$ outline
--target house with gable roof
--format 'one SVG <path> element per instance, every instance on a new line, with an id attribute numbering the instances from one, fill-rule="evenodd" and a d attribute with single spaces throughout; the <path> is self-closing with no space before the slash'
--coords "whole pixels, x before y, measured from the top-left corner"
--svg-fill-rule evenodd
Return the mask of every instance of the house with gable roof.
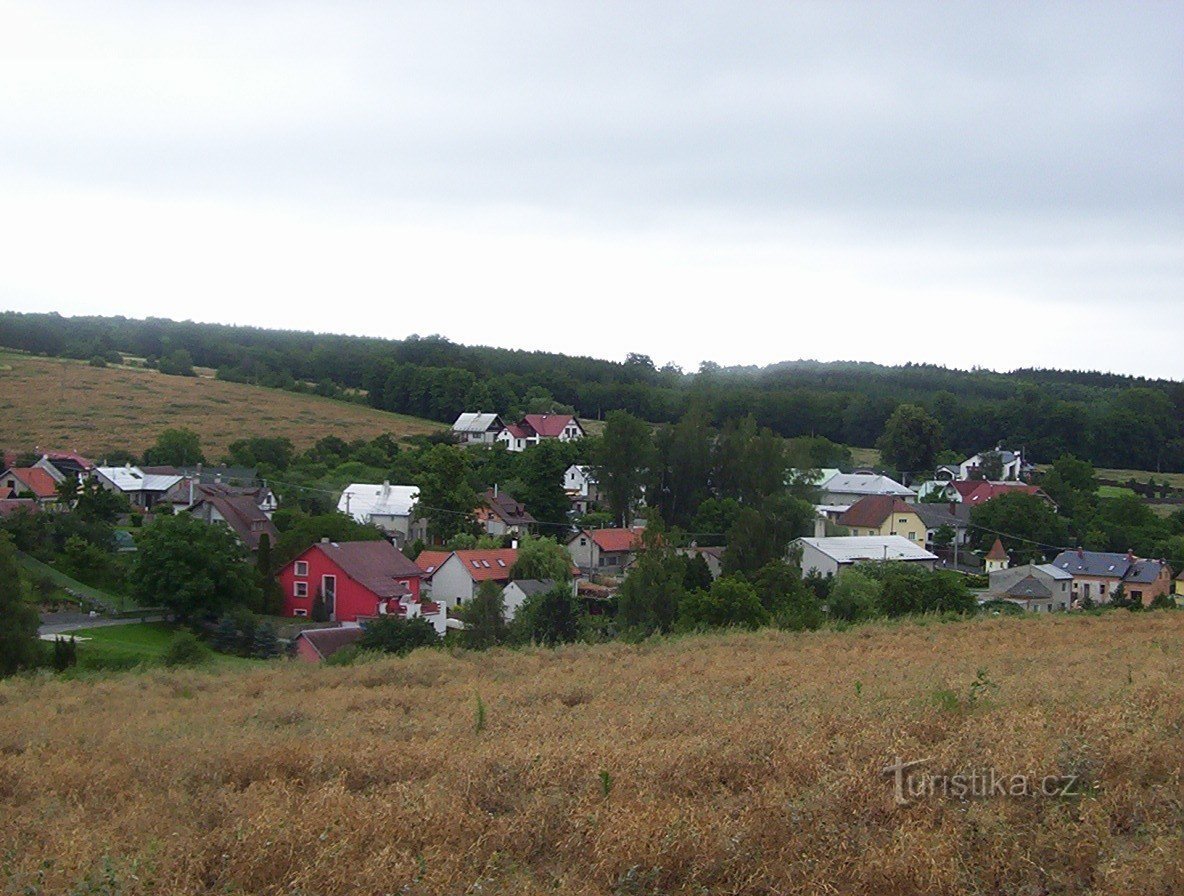
<path id="1" fill-rule="evenodd" d="M 831 476 L 818 487 L 820 504 L 850 507 L 867 496 L 885 496 L 899 498 L 909 504 L 916 500 L 916 492 L 887 476 L 867 471 L 858 471 L 850 474 L 839 473 Z"/>
<path id="2" fill-rule="evenodd" d="M 0 474 L 0 499 L 24 499 L 36 501 L 40 504 L 48 504 L 57 501 L 57 481 L 43 468 L 36 466 L 30 467 L 10 467 Z"/>
<path id="3" fill-rule="evenodd" d="M 1069 573 L 1052 564 L 1028 564 L 1020 566 L 993 570 L 989 574 L 989 584 L 988 599 L 1005 600 L 1033 612 L 1065 611 L 1071 608 L 1073 598 L 1072 589 L 1073 576 Z"/>
<path id="4" fill-rule="evenodd" d="M 530 532 L 536 526 L 536 521 L 523 504 L 502 490 L 496 484 L 493 488 L 486 491 L 481 499 L 482 503 L 475 512 L 476 521 L 485 529 L 486 534 L 493 536 L 520 535 Z"/>
<path id="5" fill-rule="evenodd" d="M 927 528 L 915 505 L 909 504 L 900 498 L 892 495 L 875 495 L 862 498 L 837 518 L 837 523 L 847 528 L 851 536 L 874 536 L 901 535 L 918 545 L 924 547 L 927 539 Z"/>
<path id="6" fill-rule="evenodd" d="M 284 598 L 284 616 L 311 617 L 314 599 L 319 595 L 323 596 L 330 619 L 339 622 L 354 622 L 371 617 L 389 614 L 403 615 L 408 611 L 398 609 L 405 603 L 421 603 L 422 570 L 386 540 L 347 542 L 333 542 L 323 539 L 309 547 L 281 569 L 277 576 Z M 424 612 L 437 613 L 437 609 L 429 606 Z"/>
<path id="7" fill-rule="evenodd" d="M 184 477 L 178 472 L 150 472 L 137 466 L 128 464 L 123 466 L 100 466 L 93 469 L 94 476 L 102 487 L 125 495 L 133 507 L 150 509 L 160 502 L 177 500 L 185 486 Z M 173 469 L 157 467 L 157 471 Z"/>
<path id="8" fill-rule="evenodd" d="M 510 574 L 519 554 L 516 548 L 461 550 L 449 552 L 441 559 L 442 551 L 424 551 L 417 557 L 416 564 L 426 578 L 432 599 L 452 608 L 461 605 L 473 598 L 482 583 L 492 581 L 504 587 L 510 580 Z"/>
<path id="9" fill-rule="evenodd" d="M 405 541 L 419 536 L 418 532 L 414 533 L 414 510 L 419 494 L 419 486 L 405 485 L 393 485 L 385 481 L 380 484 L 352 483 L 345 488 L 339 500 L 337 509 L 362 524 L 375 526 L 401 544 Z"/>
<path id="10" fill-rule="evenodd" d="M 642 528 L 629 528 L 580 529 L 569 539 L 566 545 L 576 567 L 585 575 L 602 574 L 616 575 L 622 573 L 632 561 L 641 541 Z"/>
<path id="11" fill-rule="evenodd" d="M 1078 550 L 1062 551 L 1053 561 L 1054 566 L 1071 574 L 1074 603 L 1088 599 L 1094 603 L 1109 603 L 1121 585 L 1128 598 L 1139 601 L 1146 607 L 1157 597 L 1171 592 L 1171 570 L 1163 560 L 1140 559 L 1128 550 L 1127 554 Z"/>
<path id="12" fill-rule="evenodd" d="M 505 444 L 506 450 L 518 452 L 547 439 L 555 439 L 561 441 L 571 441 L 584 437 L 585 431 L 575 416 L 567 414 L 528 414 L 520 421 L 508 425 L 497 435 L 497 442 Z"/>
<path id="13" fill-rule="evenodd" d="M 480 412 L 472 413 L 466 412 L 459 415 L 452 428 L 453 436 L 459 443 L 466 445 L 492 445 L 497 442 L 499 434 L 506 428 L 499 415 L 492 413 L 484 413 Z"/>

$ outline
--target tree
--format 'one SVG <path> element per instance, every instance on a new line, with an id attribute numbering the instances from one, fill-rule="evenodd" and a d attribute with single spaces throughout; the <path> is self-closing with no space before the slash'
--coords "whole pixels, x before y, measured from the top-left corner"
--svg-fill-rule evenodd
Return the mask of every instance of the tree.
<path id="1" fill-rule="evenodd" d="M 73 495 L 75 514 L 84 520 L 106 523 L 114 523 L 120 515 L 130 511 L 129 500 L 121 493 L 103 488 L 95 478 L 89 478 L 76 488 Z"/>
<path id="2" fill-rule="evenodd" d="M 169 428 L 160 433 L 154 445 L 145 451 L 144 463 L 150 465 L 190 466 L 200 463 L 204 463 L 205 459 L 200 447 L 200 439 L 196 432 L 186 428 Z"/>
<path id="3" fill-rule="evenodd" d="M 692 556 L 685 558 L 684 588 L 688 591 L 709 589 L 714 581 L 709 565 L 701 553 L 696 552 Z"/>
<path id="4" fill-rule="evenodd" d="M 1068 538 L 1066 524 L 1041 496 L 1009 491 L 971 509 L 971 523 L 977 533 L 978 547 L 986 551 L 999 536 L 1014 563 L 1044 562 L 1046 552 L 1064 545 Z"/>
<path id="5" fill-rule="evenodd" d="M 195 377 L 196 373 L 193 368 L 193 360 L 190 352 L 184 349 L 178 349 L 161 358 L 158 364 L 159 371 L 165 374 L 191 377 Z"/>
<path id="6" fill-rule="evenodd" d="M 236 440 L 228 446 L 227 462 L 247 467 L 266 466 L 278 471 L 285 471 L 289 466 L 294 456 L 294 446 L 288 437 L 252 437 L 252 438 Z"/>
<path id="7" fill-rule="evenodd" d="M 440 639 L 431 623 L 421 617 L 406 620 L 396 616 L 387 615 L 378 617 L 363 626 L 363 633 L 358 643 L 361 650 L 372 650 L 401 655 L 421 647 L 439 647 Z"/>
<path id="8" fill-rule="evenodd" d="M 857 567 L 849 567 L 841 570 L 834 579 L 827 603 L 828 614 L 834 619 L 850 622 L 860 621 L 873 618 L 879 613 L 879 605 L 882 588 L 880 582 Z"/>
<path id="9" fill-rule="evenodd" d="M 663 533 L 652 526 L 644 530 L 635 563 L 628 573 L 618 592 L 618 618 L 622 626 L 646 633 L 670 631 L 677 617 L 679 605 L 685 593 L 684 583 L 685 567 L 681 560 L 666 545 Z"/>
<path id="10" fill-rule="evenodd" d="M 769 616 L 752 585 L 741 579 L 730 577 L 722 577 L 714 582 L 708 590 L 693 591 L 685 595 L 680 603 L 678 621 L 681 629 L 699 629 L 713 627 L 741 627 L 754 629 L 768 623 Z"/>
<path id="11" fill-rule="evenodd" d="M 1003 458 L 1001 452 L 993 449 L 981 453 L 978 468 L 978 478 L 989 481 L 1000 481 L 1003 476 Z"/>
<path id="12" fill-rule="evenodd" d="M 579 637 L 582 612 L 569 584 L 558 584 L 549 591 L 530 596 L 518 609 L 512 624 L 513 640 L 517 643 L 536 643 L 548 646 L 576 641 Z"/>
<path id="13" fill-rule="evenodd" d="M 256 627 L 251 647 L 251 655 L 256 658 L 263 659 L 270 659 L 279 655 L 280 651 L 279 642 L 274 629 L 268 622 L 262 622 Z"/>
<path id="14" fill-rule="evenodd" d="M 517 558 L 510 572 L 511 579 L 523 579 L 552 580 L 556 582 L 567 582 L 571 580 L 572 557 L 566 548 L 550 538 L 524 537 L 519 544 Z"/>
<path id="15" fill-rule="evenodd" d="M 1065 454 L 1058 458 L 1040 479 L 1040 486 L 1057 504 L 1062 513 L 1074 519 L 1089 514 L 1097 503 L 1097 492 L 1098 486 L 1093 465 L 1070 454 Z"/>
<path id="16" fill-rule="evenodd" d="M 571 504 L 563 488 L 564 472 L 576 461 L 578 448 L 575 442 L 564 442 L 557 439 L 546 439 L 526 451 L 517 453 L 516 476 L 523 486 L 512 493 L 517 500 L 521 501 L 537 520 L 549 523 L 562 523 L 566 521 Z"/>
<path id="17" fill-rule="evenodd" d="M 477 528 L 472 514 L 478 503 L 477 493 L 468 482 L 469 463 L 462 449 L 453 445 L 436 445 L 426 452 L 422 460 L 419 482 L 420 490 L 415 513 L 428 521 L 429 535 L 440 541 L 446 541 L 456 535 L 466 532 L 476 534 Z"/>
<path id="18" fill-rule="evenodd" d="M 504 642 L 507 636 L 507 627 L 503 591 L 498 583 L 491 581 L 481 583 L 476 595 L 461 608 L 460 613 L 465 626 L 463 634 L 463 642 L 468 649 L 483 650 L 499 645 Z"/>
<path id="19" fill-rule="evenodd" d="M 330 513 L 313 515 L 298 513 L 291 515 L 276 513 L 275 519 L 282 530 L 272 553 L 273 570 L 284 566 L 309 547 L 325 538 L 335 542 L 381 540 L 383 536 L 380 530 L 373 526 L 359 523 L 347 515 L 335 511 Z"/>
<path id="20" fill-rule="evenodd" d="M 259 607 L 262 597 L 255 570 L 246 561 L 244 548 L 228 527 L 206 524 L 188 513 L 160 518 L 142 531 L 137 540 L 138 549 L 130 580 L 132 594 L 141 605 L 165 607 L 182 621 L 196 621 L 234 607 Z"/>
<path id="21" fill-rule="evenodd" d="M 808 630 L 818 628 L 825 619 L 817 596 L 802 579 L 800 566 L 796 562 L 791 564 L 781 560 L 776 560 L 761 568 L 754 578 L 753 583 L 762 605 L 779 626 L 792 630 Z"/>
<path id="22" fill-rule="evenodd" d="M 974 610 L 976 603 L 966 584 L 965 578 L 959 573 L 943 570 L 930 571 L 912 564 L 900 562 L 864 564 L 863 572 L 879 581 L 881 588 L 878 603 L 880 612 L 890 617 L 914 613 L 947 612 L 967 613 Z"/>
<path id="23" fill-rule="evenodd" d="M 728 548 L 723 557 L 724 572 L 750 576 L 771 562 L 785 559 L 790 542 L 796 537 L 807 534 L 811 529 L 815 515 L 813 508 L 809 503 L 784 493 L 767 499 L 760 509 L 748 507 L 742 509 L 728 535 Z"/>
<path id="24" fill-rule="evenodd" d="M 6 533 L 0 533 L 0 676 L 11 674 L 19 670 L 36 666 L 40 657 L 40 646 L 37 637 L 39 621 L 37 610 L 27 598 L 21 577 L 15 551 Z"/>
<path id="25" fill-rule="evenodd" d="M 914 404 L 901 404 L 893 412 L 885 424 L 884 431 L 877 443 L 884 460 L 902 472 L 917 472 L 931 470 L 934 466 L 935 458 L 942 445 L 942 425 L 922 407 Z"/>
<path id="26" fill-rule="evenodd" d="M 597 482 L 606 499 L 607 506 L 618 526 L 631 526 L 635 504 L 639 500 L 652 458 L 653 443 L 649 427 L 645 422 L 625 411 L 613 411 L 608 414 L 604 434 L 596 446 L 593 465 Z"/>
<path id="27" fill-rule="evenodd" d="M 702 501 L 710 496 L 710 478 L 712 470 L 712 443 L 714 434 L 703 405 L 696 405 L 676 424 L 662 428 L 656 433 L 654 458 L 647 490 L 647 501 L 658 510 L 667 525 L 689 526 Z"/>

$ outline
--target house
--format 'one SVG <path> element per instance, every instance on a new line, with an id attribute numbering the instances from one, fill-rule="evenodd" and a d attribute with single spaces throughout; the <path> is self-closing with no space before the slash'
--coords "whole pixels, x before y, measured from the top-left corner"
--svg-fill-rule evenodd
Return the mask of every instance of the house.
<path id="1" fill-rule="evenodd" d="M 423 573 L 425 580 L 430 578 L 443 562 L 451 556 L 452 551 L 443 551 L 425 550 L 420 552 L 415 561 L 417 565 Z"/>
<path id="2" fill-rule="evenodd" d="M 842 569 L 859 563 L 892 561 L 914 563 L 931 571 L 939 558 L 902 535 L 880 536 L 843 536 L 820 538 L 798 538 L 790 546 L 790 551 L 801 550 L 801 569 L 803 577 L 813 574 L 828 577 L 835 575 Z"/>
<path id="3" fill-rule="evenodd" d="M 590 466 L 584 465 L 572 465 L 565 471 L 563 487 L 565 492 L 572 503 L 572 510 L 577 514 L 581 515 L 587 513 L 601 500 L 601 496 L 594 472 Z"/>
<path id="4" fill-rule="evenodd" d="M 249 497 L 263 514 L 270 520 L 278 504 L 278 500 L 270 488 L 262 485 L 247 486 L 231 485 L 219 482 L 203 483 L 195 477 L 187 475 L 185 484 L 173 498 L 174 504 L 182 511 L 204 499 L 214 497 Z"/>
<path id="5" fill-rule="evenodd" d="M 125 495 L 133 507 L 148 509 L 163 501 L 174 501 L 181 495 L 184 485 L 184 479 L 178 472 L 149 472 L 139 467 L 128 464 L 123 466 L 100 466 L 95 468 L 93 472 L 95 478 L 105 489 Z M 172 468 L 154 468 L 158 471 Z"/>
<path id="6" fill-rule="evenodd" d="M 347 486 L 338 502 L 338 511 L 347 514 L 360 523 L 375 526 L 401 543 L 412 537 L 413 511 L 420 492 L 418 486 L 402 485 L 393 485 L 385 481 L 381 484 L 354 483 Z"/>
<path id="7" fill-rule="evenodd" d="M 513 619 L 519 607 L 530 597 L 552 591 L 556 586 L 556 581 L 549 579 L 542 580 L 532 579 L 523 579 L 510 582 L 503 589 L 502 594 L 506 620 L 509 621 Z"/>
<path id="8" fill-rule="evenodd" d="M 962 504 L 969 508 L 983 504 L 1002 494 L 1020 493 L 1040 497 L 1055 509 L 1055 503 L 1042 489 L 1037 486 L 1019 482 L 1008 482 L 980 480 L 952 481 L 947 490 L 947 495 L 950 501 Z"/>
<path id="9" fill-rule="evenodd" d="M 503 586 L 509 583 L 511 570 L 517 559 L 518 549 L 455 550 L 441 560 L 438 552 L 422 552 L 417 559 L 417 569 L 428 578 L 432 599 L 451 609 L 473 598 L 481 584 L 487 581 L 493 581 Z M 431 568 L 432 572 L 426 572 L 426 568 Z"/>
<path id="10" fill-rule="evenodd" d="M 840 473 L 829 478 L 819 487 L 820 503 L 826 505 L 844 505 L 849 507 L 865 497 L 872 496 L 884 496 L 897 497 L 909 503 L 915 501 L 917 493 L 887 476 L 864 471 L 847 474 Z"/>
<path id="11" fill-rule="evenodd" d="M 987 574 L 1007 569 L 1010 565 L 1010 558 L 1005 549 L 1000 539 L 996 538 L 992 547 L 988 553 L 984 556 L 984 569 Z"/>
<path id="12" fill-rule="evenodd" d="M 572 441 L 583 437 L 586 433 L 576 417 L 566 414 L 528 414 L 521 421 L 507 425 L 497 436 L 497 441 L 506 445 L 507 450 L 518 452 L 547 439 L 556 439 L 560 441 Z"/>
<path id="13" fill-rule="evenodd" d="M 43 469 L 58 483 L 64 482 L 68 479 L 73 478 L 80 482 L 88 478 L 95 467 L 94 462 L 74 452 L 54 452 L 45 452 L 34 466 Z"/>
<path id="14" fill-rule="evenodd" d="M 876 536 L 901 535 L 918 545 L 925 547 L 927 528 L 916 507 L 893 495 L 876 495 L 862 498 L 837 518 L 837 523 L 847 528 L 852 536 Z"/>
<path id="15" fill-rule="evenodd" d="M 340 622 L 350 622 L 391 612 L 399 612 L 395 606 L 405 596 L 416 602 L 420 601 L 422 570 L 389 542 L 382 540 L 337 543 L 324 539 L 305 550 L 281 569 L 278 576 L 284 599 L 284 616 L 311 617 L 314 600 L 318 594 L 323 596 L 329 619 Z"/>
<path id="16" fill-rule="evenodd" d="M 340 650 L 357 643 L 364 633 L 359 625 L 312 629 L 307 629 L 299 632 L 293 642 L 296 658 L 306 662 L 321 662 Z"/>
<path id="17" fill-rule="evenodd" d="M 196 501 L 183 510 L 209 524 L 220 523 L 230 528 L 249 551 L 254 552 L 258 550 L 262 534 L 267 535 L 271 545 L 275 545 L 279 537 L 278 530 L 267 514 L 261 509 L 252 495 L 228 495 L 216 493 L 208 494 L 200 493 Z"/>
<path id="18" fill-rule="evenodd" d="M 0 519 L 5 519 L 14 514 L 22 512 L 35 513 L 40 510 L 40 505 L 35 499 L 29 498 L 0 498 Z"/>
<path id="19" fill-rule="evenodd" d="M 639 544 L 642 528 L 607 528 L 603 529 L 581 529 L 567 541 L 567 547 L 575 565 L 585 576 L 600 573 L 613 575 L 622 573 L 631 562 Z"/>
<path id="20" fill-rule="evenodd" d="M 945 526 L 954 531 L 954 544 L 963 545 L 969 541 L 969 528 L 966 520 L 960 518 L 945 505 L 923 502 L 919 502 L 911 506 L 921 519 L 925 526 L 926 532 L 925 548 L 932 550 L 937 532 Z"/>
<path id="21" fill-rule="evenodd" d="M 479 524 L 484 527 L 486 534 L 493 536 L 522 535 L 532 530 L 536 521 L 521 503 L 508 494 L 502 491 L 496 485 L 491 489 L 487 490 L 482 497 L 482 504 L 474 514 Z"/>
<path id="22" fill-rule="evenodd" d="M 700 547 L 693 544 L 690 547 L 676 549 L 679 555 L 691 558 L 698 556 L 704 559 L 713 580 L 719 578 L 722 573 L 722 559 L 725 548 L 712 546 Z"/>
<path id="23" fill-rule="evenodd" d="M 1003 600 L 1016 604 L 1027 610 L 1038 612 L 1062 611 L 1070 609 L 1073 600 L 1072 589 L 1073 575 L 1052 564 L 1027 564 L 1018 567 L 997 569 L 990 572 L 988 599 Z"/>
<path id="24" fill-rule="evenodd" d="M 30 467 L 10 467 L 0 474 L 0 498 L 23 498 L 44 504 L 56 501 L 58 482 L 43 468 L 36 466 Z"/>
<path id="25" fill-rule="evenodd" d="M 1164 561 L 1137 558 L 1130 550 L 1126 554 L 1078 550 L 1061 552 L 1053 561 L 1054 566 L 1073 575 L 1072 590 L 1074 602 L 1089 600 L 1096 604 L 1109 603 L 1120 586 L 1124 589 L 1126 596 L 1147 606 L 1157 597 L 1169 593 L 1171 589 L 1171 570 Z"/>
<path id="26" fill-rule="evenodd" d="M 498 414 L 477 412 L 475 413 L 461 413 L 453 425 L 452 430 L 454 438 L 462 444 L 469 445 L 475 444 L 492 445 L 496 443 L 500 433 L 506 428 Z"/>
<path id="27" fill-rule="evenodd" d="M 993 452 L 999 455 L 1001 463 L 1001 472 L 998 479 L 1014 481 L 1024 479 L 1033 472 L 1034 466 L 1025 461 L 1023 450 L 1013 451 L 997 446 Z M 981 469 L 984 457 L 991 452 L 983 451 L 965 460 L 959 465 L 958 474 L 958 480 L 983 479 Z"/>

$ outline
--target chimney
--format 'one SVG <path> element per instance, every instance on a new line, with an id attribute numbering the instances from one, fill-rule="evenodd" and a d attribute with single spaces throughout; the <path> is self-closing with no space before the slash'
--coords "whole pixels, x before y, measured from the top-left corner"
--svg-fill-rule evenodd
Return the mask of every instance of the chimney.
<path id="1" fill-rule="evenodd" d="M 321 544 L 328 544 L 331 542 L 330 541 L 329 537 L 323 537 L 319 540 Z"/>
<path id="2" fill-rule="evenodd" d="M 493 498 L 497 498 L 499 493 L 498 488 L 498 483 L 495 482 L 494 486 L 493 487 Z"/>
<path id="3" fill-rule="evenodd" d="M 1126 555 L 1126 559 L 1128 563 L 1134 563 L 1136 559 L 1132 549 L 1128 549 Z"/>
<path id="4" fill-rule="evenodd" d="M 516 539 L 517 538 L 513 539 L 511 543 L 511 547 L 513 550 L 517 550 L 518 548 L 519 541 Z"/>
<path id="5" fill-rule="evenodd" d="M 1083 549 L 1079 546 L 1077 549 L 1077 555 L 1079 559 L 1084 559 L 1084 553 Z"/>

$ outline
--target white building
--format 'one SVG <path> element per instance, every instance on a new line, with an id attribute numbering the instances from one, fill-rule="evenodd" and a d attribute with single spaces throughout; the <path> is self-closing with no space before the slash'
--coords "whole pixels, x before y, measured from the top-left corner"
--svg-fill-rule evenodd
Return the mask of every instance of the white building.
<path id="1" fill-rule="evenodd" d="M 419 494 L 418 486 L 395 485 L 385 482 L 381 484 L 354 483 L 346 487 L 338 503 L 338 511 L 347 514 L 359 523 L 376 526 L 385 532 L 405 540 L 410 534 L 413 511 Z"/>
<path id="2" fill-rule="evenodd" d="M 124 466 L 107 466 L 94 468 L 94 475 L 101 486 L 108 490 L 125 494 L 133 506 L 147 509 L 178 494 L 184 480 L 181 475 L 154 473 L 148 473 L 138 467 L 129 464 Z"/>
<path id="3" fill-rule="evenodd" d="M 492 445 L 496 443 L 499 434 L 506 428 L 498 414 L 477 412 L 460 414 L 452 427 L 454 437 L 462 444 L 477 444 Z"/>
<path id="4" fill-rule="evenodd" d="M 939 557 L 899 534 L 885 536 L 844 536 L 817 538 L 799 538 L 792 543 L 791 550 L 795 547 L 801 550 L 801 570 L 804 578 L 812 573 L 826 577 L 834 576 L 843 568 L 864 562 L 883 562 L 887 561 L 916 563 L 928 569 L 933 569 Z"/>
<path id="5" fill-rule="evenodd" d="M 1025 461 L 1022 450 L 1016 451 L 1004 449 L 1000 446 L 993 450 L 1000 457 L 1002 472 L 996 479 L 1004 481 L 1019 480 L 1028 472 L 1029 466 Z M 984 455 L 990 452 L 981 452 L 963 461 L 959 466 L 959 479 L 964 481 L 974 478 L 982 463 Z M 985 478 L 980 475 L 976 478 Z"/>

